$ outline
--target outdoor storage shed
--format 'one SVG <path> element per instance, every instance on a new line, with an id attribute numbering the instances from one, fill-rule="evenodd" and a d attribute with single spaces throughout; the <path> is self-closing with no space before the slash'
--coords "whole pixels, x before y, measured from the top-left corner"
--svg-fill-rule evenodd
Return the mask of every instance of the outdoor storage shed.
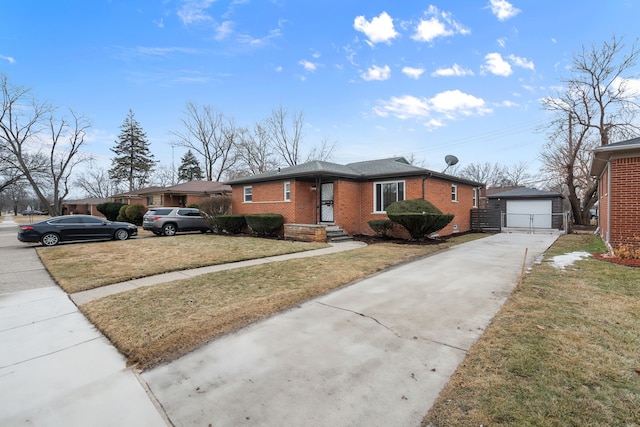
<path id="1" fill-rule="evenodd" d="M 553 229 L 562 229 L 564 225 L 563 202 L 563 196 L 559 193 L 544 191 L 536 189 L 522 187 L 499 193 L 492 194 L 487 196 L 489 209 L 501 212 L 501 223 L 503 228 Z"/>

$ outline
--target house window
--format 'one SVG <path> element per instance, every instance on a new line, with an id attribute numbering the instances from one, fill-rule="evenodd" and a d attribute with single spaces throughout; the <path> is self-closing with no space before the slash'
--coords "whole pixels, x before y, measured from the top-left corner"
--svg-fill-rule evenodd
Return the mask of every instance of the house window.
<path id="1" fill-rule="evenodd" d="M 452 202 L 457 202 L 458 200 L 458 196 L 457 185 L 453 184 L 452 183 L 451 190 L 451 198 Z"/>
<path id="2" fill-rule="evenodd" d="M 252 200 L 252 187 L 250 186 L 246 186 L 248 187 L 244 187 L 244 202 L 251 202 Z"/>
<path id="3" fill-rule="evenodd" d="M 473 207 L 476 208 L 478 207 L 478 190 L 477 188 L 473 188 L 472 199 L 473 203 Z"/>
<path id="4" fill-rule="evenodd" d="M 290 182 L 285 182 L 284 185 L 284 199 L 285 201 L 289 201 L 291 200 L 290 187 Z"/>
<path id="5" fill-rule="evenodd" d="M 374 183 L 374 200 L 375 212 L 385 212 L 388 205 L 397 201 L 401 201 L 405 199 L 405 181 L 398 181 L 396 182 L 386 182 Z"/>
<path id="6" fill-rule="evenodd" d="M 147 206 L 152 206 L 153 204 L 153 196 L 148 196 L 147 199 Z"/>

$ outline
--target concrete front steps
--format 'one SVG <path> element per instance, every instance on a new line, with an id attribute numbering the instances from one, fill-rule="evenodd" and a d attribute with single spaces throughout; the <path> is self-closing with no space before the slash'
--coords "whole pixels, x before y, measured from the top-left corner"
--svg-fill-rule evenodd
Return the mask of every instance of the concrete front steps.
<path id="1" fill-rule="evenodd" d="M 327 242 L 333 243 L 345 241 L 353 241 L 353 237 L 345 233 L 345 232 L 340 226 L 334 225 L 326 225 L 326 234 Z"/>

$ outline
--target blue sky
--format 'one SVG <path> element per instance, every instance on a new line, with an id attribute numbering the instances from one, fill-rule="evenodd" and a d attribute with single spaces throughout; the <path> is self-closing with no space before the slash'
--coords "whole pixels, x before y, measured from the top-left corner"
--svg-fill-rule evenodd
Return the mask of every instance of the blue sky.
<path id="1" fill-rule="evenodd" d="M 149 138 L 151 150 L 164 166 L 178 161 L 185 149 L 172 147 L 171 131 L 180 131 L 186 102 L 212 106 L 248 127 L 270 115 L 280 105 L 292 112 L 305 112 L 305 146 L 317 145 L 322 139 L 337 142 L 332 161 L 344 163 L 401 155 L 414 156 L 422 166 L 438 171 L 445 168 L 444 155 L 455 154 L 461 163 L 497 162 L 508 166 L 525 161 L 535 175 L 545 135 L 535 129 L 550 120 L 539 104 L 566 75 L 573 54 L 590 45 L 609 40 L 615 34 L 631 44 L 638 35 L 637 20 L 640 15 L 640 3 L 632 0 L 585 1 L 529 0 L 428 1 L 192 0 L 57 0 L 3 0 L 0 18 L 0 72 L 5 73 L 13 84 L 30 87 L 39 98 L 86 115 L 93 124 L 86 149 L 107 166 L 120 127 L 131 108 Z"/>

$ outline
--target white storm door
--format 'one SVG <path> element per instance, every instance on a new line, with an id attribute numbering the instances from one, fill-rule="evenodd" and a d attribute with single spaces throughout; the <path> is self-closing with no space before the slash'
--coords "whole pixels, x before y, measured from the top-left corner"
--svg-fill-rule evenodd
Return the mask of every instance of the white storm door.
<path id="1" fill-rule="evenodd" d="M 321 186 L 321 202 L 320 206 L 321 214 L 321 222 L 334 222 L 334 187 L 333 183 L 323 183 Z"/>

